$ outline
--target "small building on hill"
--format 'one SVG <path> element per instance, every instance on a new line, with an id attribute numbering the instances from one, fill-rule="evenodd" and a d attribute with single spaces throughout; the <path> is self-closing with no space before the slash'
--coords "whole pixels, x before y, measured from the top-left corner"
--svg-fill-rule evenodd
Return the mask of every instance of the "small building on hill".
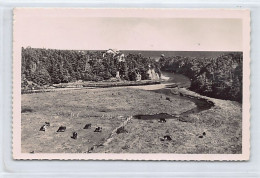
<path id="1" fill-rule="evenodd" d="M 118 50 L 116 49 L 108 49 L 103 55 L 104 58 L 106 55 L 107 54 L 112 54 L 114 58 L 115 58 L 119 61 L 117 62 L 125 62 L 125 55 Z"/>

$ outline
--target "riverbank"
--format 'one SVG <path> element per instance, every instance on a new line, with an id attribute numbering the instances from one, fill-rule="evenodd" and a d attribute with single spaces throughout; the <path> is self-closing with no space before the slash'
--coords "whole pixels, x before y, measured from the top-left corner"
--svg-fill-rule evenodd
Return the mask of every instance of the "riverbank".
<path id="1" fill-rule="evenodd" d="M 207 97 L 200 96 L 194 92 L 183 89 L 179 89 L 181 93 L 194 97 L 200 97 L 208 100 L 214 102 L 215 106 L 210 109 L 184 117 L 168 119 L 163 123 L 158 122 L 158 119 L 149 120 L 131 119 L 125 127 L 128 133 L 117 134 L 108 146 L 99 148 L 94 152 L 119 153 L 165 153 L 188 154 L 238 154 L 242 152 L 242 124 L 241 105 L 236 102 L 214 99 Z M 172 140 L 170 141 L 162 141 L 161 138 L 166 135 L 170 136 Z"/>
<path id="2" fill-rule="evenodd" d="M 117 81 L 102 81 L 100 82 L 84 81 L 70 83 L 66 83 L 54 84 L 50 86 L 43 86 L 39 87 L 36 89 L 23 89 L 22 87 L 22 94 L 38 93 L 47 92 L 61 91 L 68 90 L 77 90 L 85 88 L 85 89 L 100 88 L 122 87 L 125 86 L 142 86 L 159 84 L 162 82 L 154 80 L 150 80 L 132 81 L 121 80 Z"/>
<path id="3" fill-rule="evenodd" d="M 192 97 L 203 99 L 204 99 L 210 102 L 214 103 L 214 108 L 216 109 L 220 108 L 228 111 L 233 114 L 237 113 L 241 113 L 242 115 L 242 104 L 238 102 L 234 101 L 218 99 L 205 96 L 199 94 L 195 92 L 189 90 L 185 88 L 176 88 L 171 90 L 174 92 L 181 93 L 183 96 Z"/>

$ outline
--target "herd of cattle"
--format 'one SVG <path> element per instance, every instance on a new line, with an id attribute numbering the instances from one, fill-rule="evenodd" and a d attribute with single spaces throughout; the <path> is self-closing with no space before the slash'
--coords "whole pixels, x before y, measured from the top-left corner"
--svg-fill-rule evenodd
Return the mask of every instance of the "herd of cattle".
<path id="1" fill-rule="evenodd" d="M 50 124 L 49 122 L 45 122 L 45 123 L 42 127 L 41 125 L 40 131 L 44 131 L 45 132 L 50 125 Z M 65 132 L 66 128 L 66 126 L 60 126 L 57 131 L 58 132 Z M 102 127 L 96 127 L 94 131 L 95 132 L 102 132 Z M 78 136 L 77 132 L 73 132 L 73 136 L 72 134 L 71 138 L 76 139 L 77 139 L 77 134 Z M 86 124 L 83 129 L 89 129 L 91 128 L 91 124 Z"/>
<path id="2" fill-rule="evenodd" d="M 116 132 L 117 134 L 124 133 L 128 133 L 127 129 L 126 131 L 125 128 L 126 127 L 122 127 L 118 128 Z M 47 128 L 48 127 L 50 126 L 50 122 L 45 122 L 45 123 L 42 127 L 41 125 L 40 131 L 44 131 L 45 132 Z M 167 135 L 164 135 L 166 136 L 160 138 L 161 141 L 170 141 L 172 140 L 171 136 Z M 57 131 L 58 132 L 65 132 L 66 128 L 66 126 L 60 126 Z M 71 138 L 73 139 L 77 139 L 78 135 L 77 132 L 73 132 Z M 102 127 L 96 127 L 94 131 L 95 132 L 102 132 Z M 157 121 L 160 123 L 165 123 L 167 119 L 161 118 Z M 86 124 L 83 129 L 89 129 L 91 128 L 91 124 L 89 123 L 90 124 Z M 202 135 L 199 136 L 199 138 L 202 138 L 206 136 L 206 132 L 203 132 Z"/>

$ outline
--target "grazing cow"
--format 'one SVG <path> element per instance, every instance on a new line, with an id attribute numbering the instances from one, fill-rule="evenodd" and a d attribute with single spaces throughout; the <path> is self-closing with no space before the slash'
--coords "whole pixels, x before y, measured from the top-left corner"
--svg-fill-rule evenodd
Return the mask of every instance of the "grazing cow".
<path id="1" fill-rule="evenodd" d="M 168 97 L 166 97 L 166 100 L 170 101 L 172 100 Z"/>
<path id="2" fill-rule="evenodd" d="M 98 127 L 93 131 L 96 132 L 102 132 L 102 127 Z"/>
<path id="3" fill-rule="evenodd" d="M 88 150 L 88 153 L 90 153 L 94 150 L 94 146 L 92 147 Z"/>
<path id="4" fill-rule="evenodd" d="M 73 132 L 73 136 L 70 138 L 77 139 L 77 133 L 75 132 Z"/>
<path id="5" fill-rule="evenodd" d="M 203 136 L 199 136 L 199 138 L 203 138 Z"/>
<path id="6" fill-rule="evenodd" d="M 91 124 L 86 124 L 83 129 L 87 129 L 91 128 Z"/>
<path id="7" fill-rule="evenodd" d="M 203 136 L 206 136 L 206 132 L 203 132 Z"/>
<path id="8" fill-rule="evenodd" d="M 167 135 L 162 138 L 159 139 L 162 141 L 171 141 L 173 139 L 168 135 Z"/>
<path id="9" fill-rule="evenodd" d="M 119 127 L 116 131 L 117 134 L 124 133 L 128 133 L 127 129 L 126 131 L 123 125 L 122 127 Z"/>
<path id="10" fill-rule="evenodd" d="M 167 121 L 163 118 L 162 118 L 157 122 L 164 123 Z"/>
<path id="11" fill-rule="evenodd" d="M 169 141 L 173 140 L 172 139 L 169 135 L 165 135 L 167 136 L 164 136 L 164 140 Z"/>
<path id="12" fill-rule="evenodd" d="M 40 129 L 40 131 L 44 131 L 45 133 L 46 129 L 46 125 L 43 125 Z"/>
<path id="13" fill-rule="evenodd" d="M 56 131 L 59 132 L 65 132 L 66 128 L 65 126 L 60 126 L 58 130 Z"/>
<path id="14" fill-rule="evenodd" d="M 45 122 L 46 127 L 47 126 L 50 126 L 50 122 Z"/>

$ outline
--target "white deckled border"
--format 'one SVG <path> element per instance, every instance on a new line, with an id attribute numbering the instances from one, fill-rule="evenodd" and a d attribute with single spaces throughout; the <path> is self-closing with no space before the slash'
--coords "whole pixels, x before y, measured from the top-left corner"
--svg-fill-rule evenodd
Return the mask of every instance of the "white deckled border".
<path id="1" fill-rule="evenodd" d="M 22 159 L 26 160 L 39 159 L 37 160 L 46 159 L 51 160 L 55 159 L 62 160 L 159 160 L 192 160 L 201 161 L 203 160 L 212 161 L 216 160 L 221 161 L 236 161 L 249 160 L 250 154 L 250 11 L 246 9 L 239 10 L 235 9 L 162 9 L 133 9 L 129 8 L 123 9 L 122 8 L 116 9 L 83 9 L 61 8 L 71 12 L 76 11 L 80 14 L 89 17 L 132 17 L 155 18 L 237 18 L 242 19 L 243 23 L 243 88 L 242 133 L 242 154 L 121 154 L 99 153 L 90 153 L 92 154 L 82 153 L 79 154 L 75 153 L 71 154 L 65 153 L 46 153 L 42 154 L 38 153 L 33 154 L 27 153 L 21 153 L 21 47 L 16 37 L 17 35 L 17 30 L 15 25 L 15 21 L 17 13 L 28 10 L 38 11 L 42 13 L 48 9 L 46 8 L 18 8 L 14 10 L 13 33 L 13 159 Z M 47 8 L 52 10 L 55 8 Z M 190 49 L 184 49 L 187 51 Z"/>

